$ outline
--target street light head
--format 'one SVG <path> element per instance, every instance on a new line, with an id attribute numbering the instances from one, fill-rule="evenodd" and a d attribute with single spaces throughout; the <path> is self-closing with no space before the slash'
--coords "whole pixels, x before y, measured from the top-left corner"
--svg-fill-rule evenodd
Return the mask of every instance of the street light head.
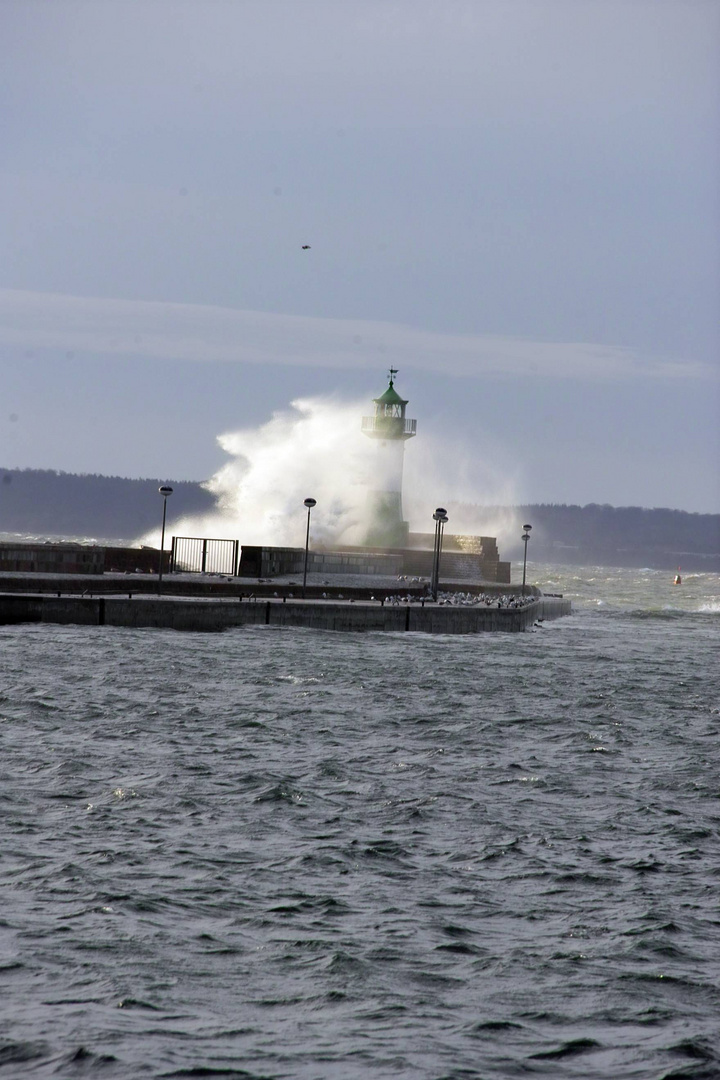
<path id="1" fill-rule="evenodd" d="M 440 507 L 437 507 L 435 513 L 433 516 L 437 515 L 439 516 L 446 515 L 448 511 L 444 508 Z"/>
<path id="2" fill-rule="evenodd" d="M 437 519 L 443 524 L 447 523 L 448 519 L 448 518 L 447 514 L 443 514 Z"/>
<path id="3" fill-rule="evenodd" d="M 313 498 L 307 498 L 304 500 L 304 504 L 308 509 L 312 509 L 316 504 L 316 500 Z"/>
<path id="4" fill-rule="evenodd" d="M 526 532 L 530 532 L 532 528 L 532 525 L 528 524 L 524 524 L 522 527 Z"/>
<path id="5" fill-rule="evenodd" d="M 522 536 L 521 538 L 526 544 L 529 539 L 530 538 L 529 533 L 525 532 Z"/>
<path id="6" fill-rule="evenodd" d="M 158 490 L 161 495 L 165 498 L 169 497 L 173 492 L 173 488 L 170 486 L 164 485 L 160 486 Z"/>

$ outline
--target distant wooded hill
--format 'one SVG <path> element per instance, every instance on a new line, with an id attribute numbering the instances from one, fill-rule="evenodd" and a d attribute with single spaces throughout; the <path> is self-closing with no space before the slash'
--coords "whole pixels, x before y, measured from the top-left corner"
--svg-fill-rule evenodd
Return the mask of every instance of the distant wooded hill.
<path id="1" fill-rule="evenodd" d="M 168 504 L 168 521 L 189 514 L 209 512 L 215 504 L 214 497 L 197 483 L 184 481 L 148 479 L 133 479 L 29 469 L 20 470 L 0 469 L 0 531 L 47 537 L 92 537 L 130 542 L 148 531 L 159 527 L 162 515 L 162 498 L 157 491 L 161 483 L 173 486 L 173 493 Z"/>
<path id="2" fill-rule="evenodd" d="M 213 496 L 196 482 L 81 475 L 45 470 L 0 469 L 0 532 L 40 537 L 91 537 L 129 542 L 160 525 L 163 506 L 157 488 L 167 482 L 175 489 L 168 506 L 168 523 L 185 515 L 206 513 L 215 506 Z M 670 568 L 680 565 L 686 570 L 720 570 L 720 515 L 697 514 L 667 509 L 649 509 L 592 504 L 581 507 L 559 503 L 513 507 L 518 522 L 531 521 L 533 528 L 528 555 L 533 561 L 561 563 Z M 485 514 L 491 520 L 508 508 L 449 506 L 451 521 L 457 510 L 480 521 Z M 501 558 L 519 558 L 520 546 L 500 552 Z"/>
<path id="3" fill-rule="evenodd" d="M 513 507 L 513 512 L 518 522 L 533 524 L 527 558 L 542 562 L 577 565 L 599 565 L 667 569 L 681 566 L 686 570 L 720 571 L 720 515 L 701 514 L 669 509 L 650 509 L 593 504 L 583 506 L 560 504 L 542 504 Z M 486 513 L 490 519 L 507 512 L 507 508 L 457 505 L 457 512 L 479 518 Z M 505 545 L 500 557 L 516 559 L 523 556 L 518 524 L 518 541 L 509 548 Z"/>

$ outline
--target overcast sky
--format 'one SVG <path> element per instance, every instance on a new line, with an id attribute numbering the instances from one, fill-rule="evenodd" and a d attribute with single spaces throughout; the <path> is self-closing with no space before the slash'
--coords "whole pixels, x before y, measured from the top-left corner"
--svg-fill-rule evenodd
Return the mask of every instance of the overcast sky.
<path id="1" fill-rule="evenodd" d="M 228 460 L 216 436 L 263 423 L 297 397 L 330 394 L 340 405 L 382 393 L 391 363 L 421 437 L 457 447 L 466 462 L 481 457 L 513 479 L 512 497 L 522 502 L 594 502 L 720 512 L 720 323 L 720 5 L 711 0 L 85 0 L 0 0 L 0 223 L 3 257 L 0 261 L 0 465 L 171 479 L 206 479 Z M 468 497 L 483 503 L 487 470 L 466 467 Z"/>

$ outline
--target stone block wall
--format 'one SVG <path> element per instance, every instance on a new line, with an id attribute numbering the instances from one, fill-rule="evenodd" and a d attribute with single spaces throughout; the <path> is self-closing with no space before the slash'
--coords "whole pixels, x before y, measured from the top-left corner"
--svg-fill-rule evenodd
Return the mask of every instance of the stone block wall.
<path id="1" fill-rule="evenodd" d="M 401 554 L 385 554 L 359 551 L 347 552 L 333 550 L 329 551 L 309 551 L 308 556 L 308 573 L 329 575 L 340 574 L 396 575 L 402 572 L 403 559 Z M 305 551 L 301 548 L 266 547 L 242 545 L 239 572 L 240 577 L 254 578 L 294 575 L 302 576 L 304 570 Z"/>
<path id="2" fill-rule="evenodd" d="M 159 566 L 159 549 L 147 547 L 136 548 L 112 547 L 105 547 L 105 570 L 126 573 L 136 572 L 157 574 Z M 163 573 L 169 572 L 171 552 L 167 549 L 163 554 Z"/>
<path id="3" fill-rule="evenodd" d="M 475 553 L 452 550 L 446 551 L 443 546 L 440 568 L 440 579 L 455 582 L 487 582 L 510 583 L 510 563 Z M 432 567 L 433 551 L 409 550 L 404 552 L 403 574 L 430 578 Z"/>
<path id="4" fill-rule="evenodd" d="M 0 547 L 0 571 L 15 573 L 88 574 L 102 574 L 104 570 L 104 548 L 69 543 L 53 544 L 22 544 L 2 543 Z"/>

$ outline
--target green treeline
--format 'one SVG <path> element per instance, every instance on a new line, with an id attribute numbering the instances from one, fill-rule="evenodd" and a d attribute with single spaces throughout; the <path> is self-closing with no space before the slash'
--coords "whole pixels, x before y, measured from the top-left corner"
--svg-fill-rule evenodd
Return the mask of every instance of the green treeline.
<path id="1" fill-rule="evenodd" d="M 72 474 L 50 470 L 18 469 L 0 469 L 0 531 L 47 537 L 89 537 L 130 541 L 159 526 L 162 514 L 162 498 L 157 491 L 161 483 L 169 483 L 174 489 L 168 503 L 168 521 L 186 514 L 207 513 L 214 505 L 214 497 L 197 483 L 183 481 L 110 477 L 94 474 Z"/>
<path id="2" fill-rule="evenodd" d="M 516 507 L 517 515 L 533 523 L 533 528 L 556 540 L 572 545 L 593 545 L 601 542 L 606 545 L 619 545 L 631 541 L 652 547 L 671 547 L 698 553 L 717 553 L 720 549 L 720 515 L 701 514 L 663 508 L 649 509 L 638 507 L 615 507 L 605 504 L 590 504 L 583 506 L 559 504 L 542 504 Z"/>
<path id="3" fill-rule="evenodd" d="M 580 565 L 593 563 L 617 566 L 667 568 L 682 565 L 689 570 L 720 570 L 720 515 L 692 513 L 664 508 L 616 507 L 606 504 L 571 505 L 561 504 L 538 504 L 513 507 L 513 513 L 519 523 L 532 523 L 530 552 L 535 560 Z M 479 518 L 485 513 L 490 518 L 507 512 L 508 508 L 470 506 L 457 507 Z M 518 532 L 518 542 L 513 552 L 507 553 L 516 557 L 521 549 Z"/>

